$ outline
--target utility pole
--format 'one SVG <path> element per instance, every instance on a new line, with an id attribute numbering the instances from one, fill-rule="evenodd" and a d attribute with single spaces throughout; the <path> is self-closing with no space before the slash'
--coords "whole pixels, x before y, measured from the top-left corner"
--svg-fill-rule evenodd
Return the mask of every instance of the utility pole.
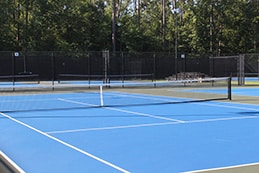
<path id="1" fill-rule="evenodd" d="M 165 49 L 165 36 L 166 28 L 165 30 L 166 26 L 166 22 L 165 7 L 165 0 L 162 0 L 162 39 L 163 49 Z"/>
<path id="2" fill-rule="evenodd" d="M 140 10 L 141 0 L 138 0 L 138 27 L 140 30 L 140 13 L 141 11 L 140 12 L 141 8 Z"/>
<path id="3" fill-rule="evenodd" d="M 210 56 L 213 56 L 213 0 L 211 0 L 210 7 Z"/>
<path id="4" fill-rule="evenodd" d="M 113 53 L 115 53 L 116 49 L 116 0 L 113 0 L 112 3 L 112 45 Z"/>
<path id="5" fill-rule="evenodd" d="M 177 15 L 176 2 L 178 1 L 174 0 L 174 8 L 175 22 L 175 69 L 176 81 L 177 79 L 178 65 L 177 66 L 178 61 L 177 63 L 178 49 L 178 28 L 177 19 Z"/>

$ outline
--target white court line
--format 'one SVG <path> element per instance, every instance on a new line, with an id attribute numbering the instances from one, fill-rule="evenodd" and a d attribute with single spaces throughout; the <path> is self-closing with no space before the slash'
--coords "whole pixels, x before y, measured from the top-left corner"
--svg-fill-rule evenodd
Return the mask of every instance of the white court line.
<path id="1" fill-rule="evenodd" d="M 178 122 L 167 122 L 163 123 L 158 123 L 142 124 L 131 125 L 119 126 L 111 126 L 107 127 L 93 128 L 78 129 L 68 130 L 58 131 L 54 131 L 44 132 L 48 134 L 52 134 L 69 133 L 79 132 L 88 131 L 97 131 L 106 130 L 121 129 L 134 128 L 141 127 L 158 126 L 174 124 L 181 124 Z"/>
<path id="2" fill-rule="evenodd" d="M 166 122 L 164 123 L 159 123 L 141 124 L 132 125 L 118 126 L 114 126 L 106 127 L 94 128 L 76 129 L 72 130 L 54 131 L 45 132 L 45 133 L 49 134 L 53 134 L 70 133 L 80 132 L 89 131 L 96 131 L 107 130 L 124 129 L 132 128 L 147 127 L 158 126 L 169 125 L 180 124 L 184 124 L 180 122 Z M 185 121 L 184 125 L 185 124 L 200 123 L 210 122 L 225 121 L 235 120 L 246 119 L 258 119 L 259 117 L 257 116 L 244 116 L 240 117 L 235 117 L 221 118 L 211 119 L 197 120 Z"/>
<path id="3" fill-rule="evenodd" d="M 164 120 L 177 122 L 182 123 L 184 123 L 184 121 L 176 119 L 174 119 L 158 116 L 153 115 L 149 114 L 143 113 L 132 111 L 125 110 L 116 108 L 106 107 L 101 107 L 100 105 L 101 108 L 114 111 L 126 113 L 137 115 L 139 115 L 153 118 L 160 119 Z M 75 101 L 66 99 L 59 98 L 58 100 L 62 100 L 61 101 L 73 103 L 81 105 L 92 106 L 97 106 L 99 105 L 90 104 L 82 102 Z"/>
<path id="4" fill-rule="evenodd" d="M 74 146 L 59 139 L 52 136 L 33 127 L 18 120 L 7 115 L 7 114 L 0 112 L 1 115 L 15 122 L 32 130 L 36 132 L 53 140 L 68 147 L 77 151 L 102 163 L 115 169 L 124 173 L 130 173 L 130 172 L 109 162 L 96 156 L 81 149 Z"/>
<path id="5" fill-rule="evenodd" d="M 105 109 L 112 110 L 120 112 L 128 113 L 133 114 L 145 116 L 158 119 L 166 120 L 175 122 L 184 123 L 185 123 L 185 121 L 176 119 L 169 118 L 158 116 L 153 115 L 149 114 L 143 113 L 132 111 L 125 110 L 121 109 L 113 108 L 105 107 Z"/>
<path id="6" fill-rule="evenodd" d="M 254 116 L 233 117 L 227 118 L 209 119 L 201 120 L 185 121 L 174 119 L 157 116 L 152 115 L 148 114 L 131 111 L 120 109 L 108 107 L 101 107 L 103 108 L 116 111 L 127 113 L 134 114 L 155 118 L 172 121 L 174 122 L 157 123 L 145 124 L 134 125 L 122 126 L 116 126 L 97 128 L 75 129 L 71 130 L 58 131 L 55 131 L 45 132 L 50 134 L 59 133 L 68 133 L 77 132 L 99 130 L 109 130 L 114 129 L 133 128 L 141 127 L 156 126 L 184 123 L 194 123 L 219 121 L 230 120 L 245 119 L 258 118 Z M 237 106 L 222 105 L 210 103 L 204 103 L 196 102 L 198 103 L 193 103 L 196 104 L 209 106 L 216 107 L 220 107 L 245 110 L 259 111 L 259 109 L 250 108 Z M 90 104 L 76 101 L 59 98 L 59 100 L 79 104 L 90 106 L 98 106 L 96 105 Z M 142 98 L 147 98 L 149 97 L 141 96 L 132 96 L 131 94 L 131 97 Z M 157 99 L 160 100 L 169 100 L 167 99 Z M 117 94 L 120 95 L 125 95 L 126 97 L 126 94 Z M 115 94 L 110 94 L 113 95 L 117 95 Z M 153 98 L 151 99 L 155 99 L 157 98 Z"/>

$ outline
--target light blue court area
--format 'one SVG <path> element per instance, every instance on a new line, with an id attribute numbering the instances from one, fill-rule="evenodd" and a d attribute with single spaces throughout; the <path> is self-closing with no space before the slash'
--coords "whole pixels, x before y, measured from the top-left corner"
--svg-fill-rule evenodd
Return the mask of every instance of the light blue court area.
<path id="1" fill-rule="evenodd" d="M 234 88 L 232 89 L 232 93 L 235 95 L 250 96 L 259 96 L 259 87 L 255 87 L 257 88 Z"/>
<path id="2" fill-rule="evenodd" d="M 259 77 L 246 77 L 245 80 L 246 81 L 259 82 Z"/>
<path id="3" fill-rule="evenodd" d="M 12 82 L 0 82 L 0 84 L 1 88 L 10 87 L 17 86 L 15 87 L 24 86 L 22 87 L 29 86 L 27 87 L 39 85 L 37 82 L 14 82 L 16 83 Z"/>
<path id="4" fill-rule="evenodd" d="M 248 88 L 250 87 L 240 88 L 241 87 L 235 88 L 233 86 L 232 90 L 232 94 L 234 95 L 245 96 L 255 96 L 255 97 L 259 96 L 259 87 Z M 189 92 L 202 93 L 219 94 L 226 94 L 228 92 L 227 89 L 196 89 L 194 90 L 184 90 L 184 92 Z"/>
<path id="5" fill-rule="evenodd" d="M 104 94 L 104 103 L 117 102 L 127 104 L 146 102 L 151 104 L 132 106 L 121 106 L 99 107 L 98 93 L 86 94 L 88 93 L 64 94 L 51 94 L 27 96 L 0 97 L 0 109 L 5 111 L 0 112 L 0 149 L 26 172 L 31 173 L 62 172 L 62 173 L 83 172 L 114 173 L 118 172 L 147 173 L 173 173 L 234 166 L 255 163 L 259 163 L 259 105 L 239 104 L 228 102 L 214 102 L 216 101 L 176 104 L 152 104 L 155 100 L 163 101 L 174 100 L 173 98 L 165 97 L 110 92 Z M 17 110 L 12 111 L 3 100 L 15 105 L 15 101 L 26 102 L 30 105 L 19 103 L 20 107 L 16 104 Z M 29 107 L 35 104 L 41 105 L 41 109 L 31 111 Z"/>
<path id="6" fill-rule="evenodd" d="M 258 82 L 259 81 L 259 77 L 245 77 L 245 81 L 252 82 Z M 232 77 L 232 81 L 238 81 L 238 78 L 234 77 L 233 79 Z"/>

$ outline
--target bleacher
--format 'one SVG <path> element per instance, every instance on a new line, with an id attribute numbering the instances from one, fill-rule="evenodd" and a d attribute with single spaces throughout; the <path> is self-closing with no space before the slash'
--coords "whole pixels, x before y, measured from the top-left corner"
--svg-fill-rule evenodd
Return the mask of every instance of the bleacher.
<path id="1" fill-rule="evenodd" d="M 209 76 L 206 75 L 206 74 L 198 72 L 179 72 L 181 73 L 177 73 L 175 76 L 175 74 L 166 78 L 166 80 L 170 81 L 173 80 L 188 80 L 197 79 L 201 79 Z"/>

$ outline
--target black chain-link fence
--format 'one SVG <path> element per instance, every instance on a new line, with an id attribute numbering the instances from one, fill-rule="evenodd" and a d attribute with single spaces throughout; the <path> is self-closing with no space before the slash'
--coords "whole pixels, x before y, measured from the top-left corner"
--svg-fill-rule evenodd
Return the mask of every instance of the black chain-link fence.
<path id="1" fill-rule="evenodd" d="M 244 58 L 245 58 L 245 76 L 258 77 L 259 77 L 259 54 L 246 54 Z"/>
<path id="2" fill-rule="evenodd" d="M 148 52 L 144 53 L 118 52 L 114 53 L 106 51 L 101 51 L 99 52 L 67 53 L 65 52 L 0 52 L 0 72 L 1 80 L 7 80 L 8 76 L 29 75 L 37 74 L 40 80 L 58 80 L 62 75 L 68 79 L 73 76 L 73 79 L 79 79 L 80 77 L 74 77 L 77 75 L 81 75 L 81 77 L 90 77 L 98 79 L 108 77 L 122 77 L 157 80 L 164 79 L 178 79 L 197 77 L 206 77 L 204 76 L 217 77 L 228 76 L 232 75 L 234 78 L 237 74 L 238 65 L 235 58 L 229 58 L 215 59 L 208 56 L 196 56 L 186 55 L 175 58 L 173 53 Z M 245 62 L 245 73 L 257 76 L 259 76 L 258 67 L 259 66 L 258 55 L 246 55 Z"/>

